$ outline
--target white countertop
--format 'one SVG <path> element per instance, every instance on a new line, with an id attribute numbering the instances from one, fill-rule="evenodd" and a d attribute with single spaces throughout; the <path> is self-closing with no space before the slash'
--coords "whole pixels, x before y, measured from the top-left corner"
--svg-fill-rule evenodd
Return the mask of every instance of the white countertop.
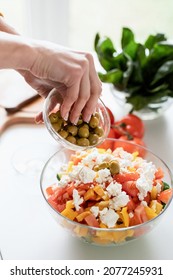
<path id="1" fill-rule="evenodd" d="M 173 259 L 173 244 L 172 240 L 173 232 L 173 203 L 172 203 L 162 221 L 154 230 L 144 237 L 128 244 L 117 247 L 100 247 L 86 244 L 72 237 L 61 228 L 54 220 L 50 214 L 40 192 L 39 179 L 40 171 L 44 163 L 59 147 L 57 143 L 51 137 L 44 126 L 18 125 L 9 129 L 1 136 L 0 147 L 0 246 L 2 253 L 4 259 L 39 260 L 50 259 L 54 260 L 77 259 L 121 259 L 119 260 L 128 259 Z M 163 159 L 173 171 L 173 124 L 173 105 L 163 116 L 155 120 L 145 122 L 145 140 L 147 147 Z M 21 162 L 27 160 L 34 159 L 34 161 L 28 162 L 28 170 L 21 170 L 25 174 L 21 174 L 15 170 L 12 163 L 17 152 L 22 153 L 19 169 L 23 168 Z M 107 92 L 104 92 L 103 100 L 112 107 L 111 99 L 106 97 Z M 118 108 L 112 108 L 117 116 L 123 112 Z M 33 165 L 36 166 L 35 173 L 33 170 Z M 39 162 L 40 168 L 36 168 Z"/>

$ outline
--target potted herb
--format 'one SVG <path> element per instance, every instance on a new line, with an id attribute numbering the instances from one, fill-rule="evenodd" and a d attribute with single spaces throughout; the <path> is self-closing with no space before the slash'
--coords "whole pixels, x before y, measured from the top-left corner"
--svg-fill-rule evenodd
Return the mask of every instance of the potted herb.
<path id="1" fill-rule="evenodd" d="M 112 84 L 114 88 L 120 92 L 125 99 L 125 101 L 131 105 L 131 112 L 143 112 L 147 114 L 144 118 L 153 118 L 166 109 L 167 105 L 171 103 L 173 95 L 173 44 L 170 44 L 164 34 L 149 35 L 144 44 L 136 42 L 134 34 L 131 29 L 125 27 L 122 29 L 121 48 L 118 52 L 113 43 L 109 37 L 102 37 L 98 34 L 96 34 L 94 45 L 99 61 L 103 68 L 103 73 L 99 72 L 99 76 L 102 82 L 108 83 Z M 147 116 L 150 111 L 152 116 Z"/>

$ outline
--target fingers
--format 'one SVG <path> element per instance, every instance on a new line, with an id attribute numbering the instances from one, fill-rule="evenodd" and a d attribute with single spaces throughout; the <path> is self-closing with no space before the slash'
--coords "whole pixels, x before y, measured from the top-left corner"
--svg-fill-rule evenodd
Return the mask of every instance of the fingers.
<path id="1" fill-rule="evenodd" d="M 73 105 L 72 109 L 70 113 L 70 121 L 75 124 L 77 124 L 78 121 L 81 113 L 86 104 L 90 97 L 90 83 L 88 70 L 90 70 L 87 67 L 86 71 L 83 76 L 81 81 L 79 93 L 79 96 L 76 101 Z M 84 121 L 88 122 L 88 119 L 84 119 Z"/>

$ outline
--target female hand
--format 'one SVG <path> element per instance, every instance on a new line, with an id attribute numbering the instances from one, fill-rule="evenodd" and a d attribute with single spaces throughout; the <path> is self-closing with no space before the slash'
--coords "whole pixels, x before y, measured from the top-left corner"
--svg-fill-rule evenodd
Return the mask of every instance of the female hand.
<path id="1" fill-rule="evenodd" d="M 69 116 L 72 123 L 77 123 L 79 117 L 81 112 L 85 121 L 88 122 L 92 113 L 93 113 L 97 103 L 97 101 L 101 93 L 101 83 L 96 72 L 92 55 L 88 53 L 71 50 L 66 48 L 49 42 L 28 39 L 24 38 L 25 43 L 29 45 L 27 51 L 23 52 L 19 67 L 15 67 L 16 70 L 23 75 L 27 83 L 29 83 L 33 88 L 37 90 L 39 94 L 46 98 L 51 89 L 55 88 L 61 94 L 62 98 L 61 113 L 63 118 L 67 119 Z M 22 37 L 12 27 L 8 25 L 2 17 L 0 17 L 0 30 L 14 35 L 16 42 L 18 37 L 22 42 Z M 42 116 L 40 113 L 36 118 L 37 123 L 42 120 Z"/>

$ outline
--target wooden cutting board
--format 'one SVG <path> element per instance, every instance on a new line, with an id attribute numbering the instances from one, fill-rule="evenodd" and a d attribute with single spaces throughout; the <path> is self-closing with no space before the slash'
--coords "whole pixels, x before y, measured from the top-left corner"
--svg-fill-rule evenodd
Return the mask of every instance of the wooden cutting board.
<path id="1" fill-rule="evenodd" d="M 9 126 L 16 124 L 35 124 L 34 118 L 37 113 L 42 110 L 43 103 L 43 99 L 36 93 L 36 91 L 31 88 L 17 72 L 10 70 L 1 70 L 0 73 L 0 136 Z"/>

